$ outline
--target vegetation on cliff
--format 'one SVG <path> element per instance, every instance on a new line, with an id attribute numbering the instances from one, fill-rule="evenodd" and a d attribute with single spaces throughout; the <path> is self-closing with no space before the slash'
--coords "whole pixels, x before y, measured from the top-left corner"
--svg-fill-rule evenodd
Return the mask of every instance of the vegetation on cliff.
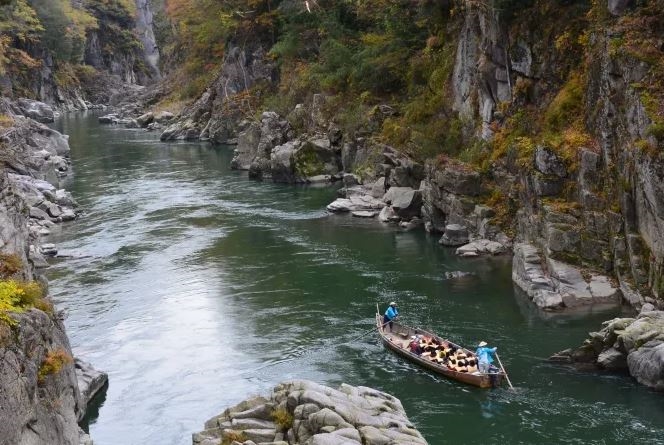
<path id="1" fill-rule="evenodd" d="M 0 75 L 8 77 L 16 96 L 37 97 L 42 69 L 54 69 L 54 81 L 58 87 L 70 87 L 79 85 L 83 81 L 88 80 L 95 71 L 86 60 L 86 50 L 94 33 L 100 34 L 102 62 L 109 64 L 110 59 L 137 53 L 142 47 L 133 30 L 136 7 L 133 0 L 12 0 L 0 6 Z"/>
<path id="2" fill-rule="evenodd" d="M 45 299 L 45 293 L 43 287 L 37 282 L 23 280 L 17 277 L 23 269 L 21 261 L 14 255 L 0 254 L 0 324 L 15 326 L 17 322 L 13 315 L 24 312 L 31 308 L 36 308 L 48 313 L 53 313 L 53 307 L 51 303 Z"/>

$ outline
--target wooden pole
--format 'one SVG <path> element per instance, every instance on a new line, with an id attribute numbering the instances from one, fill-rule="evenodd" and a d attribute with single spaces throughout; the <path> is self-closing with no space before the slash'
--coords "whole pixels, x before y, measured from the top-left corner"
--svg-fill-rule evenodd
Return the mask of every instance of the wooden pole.
<path id="1" fill-rule="evenodd" d="M 497 360 L 501 367 L 501 368 L 505 374 L 505 376 L 509 385 L 510 389 L 514 389 L 513 385 L 512 385 L 507 372 L 504 367 L 497 353 L 495 355 Z"/>

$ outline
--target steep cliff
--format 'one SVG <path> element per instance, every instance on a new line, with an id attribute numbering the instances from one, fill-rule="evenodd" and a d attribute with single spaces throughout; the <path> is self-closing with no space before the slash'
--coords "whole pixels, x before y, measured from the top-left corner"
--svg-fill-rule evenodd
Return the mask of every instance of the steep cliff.
<path id="1" fill-rule="evenodd" d="M 47 282 L 37 273 L 39 268 L 47 265 L 44 256 L 52 252 L 52 248 L 39 240 L 54 223 L 76 218 L 75 201 L 67 191 L 57 188 L 60 178 L 69 172 L 69 149 L 67 137 L 25 116 L 52 118 L 54 112 L 46 105 L 24 100 L 15 104 L 3 98 L 0 104 L 2 123 L 0 130 L 0 415 L 0 443 L 4 445 L 27 444 L 72 444 L 87 443 L 87 437 L 79 428 L 77 422 L 84 412 L 90 395 L 89 386 L 93 377 L 105 382 L 105 376 L 91 370 L 77 377 L 74 360 L 62 320 L 47 296 Z M 83 383 L 85 398 L 80 395 L 79 386 Z"/>
<path id="2" fill-rule="evenodd" d="M 334 176 L 338 171 L 323 168 L 328 149 L 335 153 L 342 171 L 363 174 L 365 182 L 384 177 L 384 184 L 418 187 L 425 169 L 423 217 L 428 230 L 443 232 L 448 224 L 462 225 L 473 236 L 505 242 L 508 237 L 528 247 L 528 260 L 519 249 L 515 258 L 515 279 L 542 308 L 553 309 L 588 302 L 616 303 L 619 293 L 609 277 L 616 277 L 627 300 L 637 305 L 658 294 L 661 239 L 657 192 L 658 162 L 646 151 L 631 148 L 657 146 L 643 97 L 650 98 L 652 113 L 660 113 L 660 96 L 649 96 L 662 52 L 659 48 L 646 62 L 642 48 L 633 48 L 634 42 L 657 42 L 660 1 L 645 2 L 630 10 L 631 3 L 552 1 L 448 1 L 440 5 L 406 6 L 387 1 L 385 8 L 399 8 L 405 15 L 398 20 L 402 29 L 394 32 L 389 12 L 364 10 L 359 6 L 321 5 L 309 15 L 294 2 L 277 2 L 279 12 L 301 36 L 317 33 L 313 26 L 327 27 L 333 18 L 345 27 L 345 39 L 355 39 L 363 50 L 355 54 L 332 29 L 318 33 L 319 44 L 291 40 L 295 33 L 287 26 L 269 53 L 228 47 L 217 78 L 193 106 L 185 108 L 180 119 L 163 133 L 162 139 L 209 139 L 215 142 L 233 141 L 241 128 L 236 166 L 252 170 L 252 176 L 297 182 L 320 173 Z M 262 104 L 274 105 L 289 122 L 290 129 L 258 122 L 249 125 Z M 382 156 L 384 142 L 415 159 L 416 172 L 409 181 L 407 169 Z M 324 132 L 329 148 L 306 153 L 303 141 L 318 140 Z M 392 61 L 405 52 L 414 68 L 406 72 Z M 423 46 L 390 43 L 404 35 L 421 40 Z M 427 25 L 430 36 L 404 22 L 418 18 Z M 380 17 L 391 25 L 370 25 L 362 20 Z M 627 26 L 634 21 L 643 21 L 638 36 Z M 395 86 L 409 82 L 407 94 L 396 94 Z M 370 154 L 351 159 L 357 145 Z M 384 74 L 375 78 L 361 66 L 368 61 L 370 69 Z M 372 59 L 374 47 L 383 48 L 384 56 Z M 546 264 L 544 268 L 530 267 L 526 262 Z M 476 207 L 488 209 L 478 219 Z M 311 95 L 314 87 L 329 92 Z M 286 168 L 290 174 L 272 174 Z M 346 22 L 334 14 L 347 14 Z"/>
<path id="3" fill-rule="evenodd" d="M 155 41 L 150 3 L 144 0 L 18 0 L 12 0 L 8 5 L 0 6 L 0 39 L 0 83 L 3 95 L 14 98 L 25 97 L 39 100 L 65 110 L 90 108 L 91 103 L 107 103 L 127 85 L 148 85 L 159 78 L 159 52 Z"/>

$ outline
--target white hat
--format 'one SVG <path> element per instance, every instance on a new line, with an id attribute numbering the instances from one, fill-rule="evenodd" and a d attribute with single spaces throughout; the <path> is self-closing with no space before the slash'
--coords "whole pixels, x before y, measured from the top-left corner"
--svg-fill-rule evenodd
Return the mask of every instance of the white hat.
<path id="1" fill-rule="evenodd" d="M 483 347 L 487 345 L 488 344 L 484 341 L 479 341 L 481 342 L 477 345 L 480 347 Z"/>
<path id="2" fill-rule="evenodd" d="M 389 306 L 390 305 L 391 306 L 395 306 L 398 304 L 395 302 L 390 302 Z"/>

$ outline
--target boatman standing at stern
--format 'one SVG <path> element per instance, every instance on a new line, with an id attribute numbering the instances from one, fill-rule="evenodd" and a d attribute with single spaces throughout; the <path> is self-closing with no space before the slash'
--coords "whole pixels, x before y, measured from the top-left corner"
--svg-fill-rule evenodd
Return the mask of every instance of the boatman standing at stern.
<path id="1" fill-rule="evenodd" d="M 478 359 L 479 369 L 481 373 L 489 373 L 491 365 L 493 362 L 493 356 L 496 352 L 497 348 L 496 347 L 490 348 L 487 347 L 487 343 L 485 341 L 481 341 L 478 345 L 476 352 Z"/>
<path id="2" fill-rule="evenodd" d="M 384 326 L 389 323 L 389 326 L 391 332 L 392 330 L 393 325 L 393 321 L 399 314 L 396 302 L 391 302 L 389 306 L 384 315 L 383 322 L 383 326 Z"/>

